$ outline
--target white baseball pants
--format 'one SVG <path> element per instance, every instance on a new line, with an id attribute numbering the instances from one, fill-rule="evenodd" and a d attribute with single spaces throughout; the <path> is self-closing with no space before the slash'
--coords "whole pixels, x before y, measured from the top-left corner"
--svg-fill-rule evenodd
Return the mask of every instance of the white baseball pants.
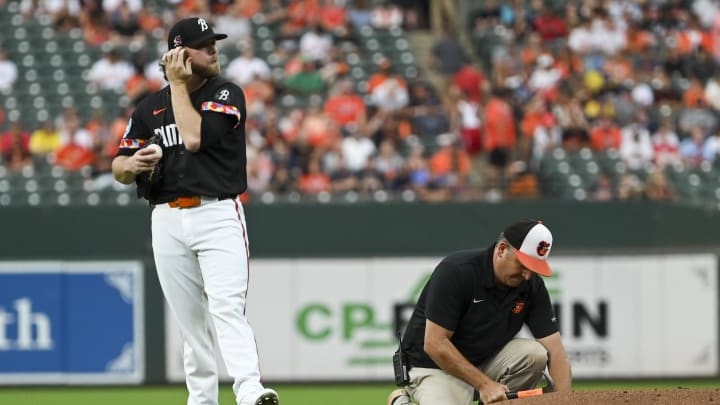
<path id="1" fill-rule="evenodd" d="M 247 229 L 242 205 L 238 199 L 213 200 L 203 198 L 202 205 L 194 208 L 171 208 L 166 204 L 157 205 L 152 211 L 152 243 L 157 272 L 161 287 L 170 309 L 178 323 L 182 334 L 186 382 L 189 393 L 187 405 L 218 405 L 218 375 L 214 352 L 213 335 L 217 338 L 221 355 L 229 374 L 234 380 L 233 389 L 237 400 L 248 394 L 261 390 L 258 354 L 254 335 L 245 315 L 245 308 L 249 277 L 249 255 Z"/>

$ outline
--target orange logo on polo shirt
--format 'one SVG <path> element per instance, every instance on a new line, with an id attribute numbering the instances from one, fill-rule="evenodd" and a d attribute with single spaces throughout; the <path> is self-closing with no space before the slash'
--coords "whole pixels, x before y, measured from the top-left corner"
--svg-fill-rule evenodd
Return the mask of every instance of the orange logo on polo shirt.
<path id="1" fill-rule="evenodd" d="M 516 301 L 512 311 L 514 314 L 518 314 L 522 312 L 524 308 L 525 304 L 525 302 L 523 301 Z"/>
<path id="2" fill-rule="evenodd" d="M 545 256 L 550 248 L 550 244 L 545 241 L 539 241 L 538 245 L 536 250 L 539 256 Z"/>

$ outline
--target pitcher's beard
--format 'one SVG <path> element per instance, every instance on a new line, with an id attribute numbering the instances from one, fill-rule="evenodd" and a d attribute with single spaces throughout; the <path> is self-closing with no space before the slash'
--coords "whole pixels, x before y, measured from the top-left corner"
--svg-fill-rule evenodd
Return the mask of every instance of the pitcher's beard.
<path id="1" fill-rule="evenodd" d="M 220 68 L 218 64 L 207 65 L 205 66 L 200 66 L 193 64 L 192 67 L 192 71 L 193 73 L 205 78 L 209 78 L 217 76 L 220 74 Z"/>

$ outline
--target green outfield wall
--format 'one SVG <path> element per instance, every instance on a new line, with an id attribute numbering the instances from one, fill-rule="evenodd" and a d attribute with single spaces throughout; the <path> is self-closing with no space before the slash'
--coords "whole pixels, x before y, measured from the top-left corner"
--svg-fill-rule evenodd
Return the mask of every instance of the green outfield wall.
<path id="1" fill-rule="evenodd" d="M 549 201 L 518 201 L 499 204 L 463 203 L 431 204 L 386 203 L 382 204 L 250 204 L 246 207 L 251 253 L 254 257 L 356 257 L 379 256 L 437 256 L 454 250 L 489 245 L 506 224 L 519 217 L 541 218 L 548 224 L 555 236 L 554 256 L 582 252 L 720 252 L 720 212 L 673 205 L 640 202 L 624 203 L 580 203 Z M 148 206 L 128 207 L 5 207 L 0 210 L 0 260 L 142 260 L 146 269 L 153 269 Z M 145 276 L 147 382 L 164 382 L 163 321 L 163 303 L 155 273 L 149 270 Z"/>
<path id="2" fill-rule="evenodd" d="M 389 256 L 437 254 L 464 247 L 483 246 L 491 241 L 508 222 L 523 216 L 541 218 L 548 224 L 555 236 L 554 254 L 580 250 L 658 250 L 675 249 L 703 251 L 720 247 L 720 212 L 673 205 L 642 203 L 576 203 L 544 201 L 494 204 L 465 203 L 443 204 L 409 204 L 401 203 L 340 205 L 305 204 L 247 205 L 246 210 L 252 254 L 258 257 L 302 257 Z M 0 210 L 0 223 L 5 231 L 0 234 L 1 258 L 121 258 L 150 256 L 149 208 L 140 206 L 122 208 L 112 207 L 77 207 L 57 208 L 5 207 Z"/>

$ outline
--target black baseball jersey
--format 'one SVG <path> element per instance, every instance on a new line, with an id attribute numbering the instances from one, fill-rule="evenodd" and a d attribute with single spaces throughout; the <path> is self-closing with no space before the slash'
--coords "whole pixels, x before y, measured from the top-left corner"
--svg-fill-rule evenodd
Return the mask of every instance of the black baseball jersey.
<path id="1" fill-rule="evenodd" d="M 150 183 L 147 175 L 137 175 L 138 197 L 145 197 L 152 203 L 164 203 L 178 198 L 198 195 L 214 197 L 228 197 L 237 195 L 245 191 L 247 186 L 245 125 L 246 109 L 244 93 L 239 87 L 223 78 L 218 76 L 209 79 L 203 86 L 190 94 L 191 103 L 202 116 L 200 150 L 194 153 L 185 149 L 174 118 L 169 86 L 143 99 L 131 115 L 117 155 L 132 155 L 139 149 L 146 146 L 152 137 L 159 139 L 163 150 L 163 156 L 158 166 L 160 172 L 158 181 Z"/>
<path id="2" fill-rule="evenodd" d="M 495 244 L 488 248 L 462 251 L 449 255 L 440 262 L 422 291 L 403 337 L 402 345 L 412 366 L 430 368 L 440 368 L 423 350 L 426 319 L 454 332 L 451 341 L 462 354 L 476 367 L 496 353 L 519 332 L 525 322 L 536 338 L 545 337 L 558 331 L 558 324 L 553 312 L 548 292 L 541 277 L 535 274 L 515 288 L 495 285 L 492 260 Z"/>

